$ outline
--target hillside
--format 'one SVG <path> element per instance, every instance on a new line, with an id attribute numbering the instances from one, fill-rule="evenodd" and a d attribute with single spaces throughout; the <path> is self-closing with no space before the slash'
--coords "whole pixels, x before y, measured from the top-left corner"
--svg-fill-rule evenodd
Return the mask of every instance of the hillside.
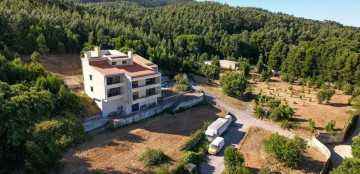
<path id="1" fill-rule="evenodd" d="M 162 6 L 171 5 L 176 3 L 185 2 L 190 2 L 194 0 L 74 0 L 74 2 L 86 3 L 90 3 L 107 2 L 112 2 L 125 1 L 132 2 L 144 7 L 151 8 Z"/>
<path id="2" fill-rule="evenodd" d="M 132 50 L 158 64 L 162 74 L 172 76 L 180 72 L 189 72 L 206 76 L 219 75 L 219 68 L 212 65 L 205 65 L 203 61 L 223 59 L 241 61 L 242 65 L 248 63 L 262 67 L 261 76 L 268 77 L 272 71 L 280 72 L 282 80 L 290 82 L 301 79 L 312 86 L 319 87 L 328 82 L 354 96 L 360 95 L 360 28 L 343 26 L 335 22 L 310 20 L 279 13 L 272 13 L 262 9 L 234 7 L 212 2 L 187 2 L 153 8 L 146 8 L 179 1 L 132 1 L 93 3 L 75 3 L 70 0 L 43 0 L 39 1 L 9 0 L 1 0 L 0 5 L 0 83 L 0 134 L 1 138 L 0 159 L 0 173 L 7 173 L 11 170 L 20 166 L 33 173 L 44 173 L 60 159 L 61 151 L 81 141 L 84 137 L 81 124 L 75 121 L 81 107 L 80 99 L 76 94 L 68 92 L 62 80 L 55 76 L 46 73 L 41 64 L 37 62 L 38 52 L 43 56 L 56 55 L 78 54 L 85 50 L 92 49 L 95 44 L 105 49 Z M 33 53 L 31 63 L 25 63 L 17 57 L 26 57 Z M 132 2 L 141 2 L 143 6 Z M 56 132 L 58 136 L 52 136 Z"/>

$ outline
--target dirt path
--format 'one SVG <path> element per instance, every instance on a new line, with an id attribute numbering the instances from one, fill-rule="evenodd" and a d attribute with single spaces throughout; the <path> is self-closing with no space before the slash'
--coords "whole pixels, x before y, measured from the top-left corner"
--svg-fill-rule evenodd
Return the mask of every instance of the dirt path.
<path id="1" fill-rule="evenodd" d="M 166 155 L 170 158 L 169 163 L 173 164 L 183 157 L 183 153 L 178 148 L 187 140 L 189 135 L 202 127 L 203 121 L 208 120 L 214 120 L 221 116 L 225 116 L 225 111 L 209 106 L 200 106 L 175 114 L 171 114 L 165 113 L 153 118 L 142 121 L 126 127 L 121 128 L 113 132 L 105 132 L 96 136 L 91 140 L 83 143 L 77 147 L 70 150 L 64 154 L 64 159 L 65 165 L 62 173 L 90 173 L 95 170 L 101 171 L 105 173 L 153 173 L 157 168 L 146 168 L 139 159 L 142 153 L 149 147 L 163 150 Z"/>

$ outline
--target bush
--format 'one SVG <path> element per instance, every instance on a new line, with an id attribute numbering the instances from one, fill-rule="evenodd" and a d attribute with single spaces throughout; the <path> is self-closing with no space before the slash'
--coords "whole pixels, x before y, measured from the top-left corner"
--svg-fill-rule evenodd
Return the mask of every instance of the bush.
<path id="1" fill-rule="evenodd" d="M 257 118 L 263 118 L 265 115 L 265 113 L 262 107 L 263 106 L 258 105 L 260 106 L 256 106 L 254 110 L 254 116 Z"/>
<path id="2" fill-rule="evenodd" d="M 273 108 L 278 107 L 281 103 L 281 101 L 279 100 L 273 99 L 269 99 L 271 100 L 268 100 L 266 104 L 267 104 L 268 107 Z"/>
<path id="3" fill-rule="evenodd" d="M 308 122 L 308 126 L 312 132 L 313 131 L 315 130 L 315 121 L 311 119 L 310 118 Z"/>
<path id="4" fill-rule="evenodd" d="M 242 165 L 244 161 L 244 159 L 243 155 L 238 152 L 233 146 L 229 146 L 225 148 L 224 154 L 225 168 L 226 172 L 224 173 L 229 173 L 229 174 L 233 173 L 237 173 L 243 170 L 243 166 Z"/>
<path id="5" fill-rule="evenodd" d="M 337 123 L 333 120 L 332 120 L 330 121 L 329 121 L 325 127 L 325 130 L 330 133 L 334 135 L 336 133 L 334 128 L 336 124 Z"/>
<path id="6" fill-rule="evenodd" d="M 291 85 L 287 88 L 291 91 L 293 90 L 293 86 Z"/>
<path id="7" fill-rule="evenodd" d="M 106 125 L 105 130 L 110 131 L 112 132 L 116 130 L 116 129 L 115 125 L 111 122 L 110 124 Z"/>
<path id="8" fill-rule="evenodd" d="M 352 154 L 354 158 L 360 158 L 360 134 L 358 135 L 357 136 L 353 138 L 352 150 Z"/>
<path id="9" fill-rule="evenodd" d="M 286 166 L 291 167 L 298 167 L 300 163 L 303 159 L 303 154 L 306 148 L 307 144 L 305 140 L 297 136 L 296 136 L 292 139 L 276 134 L 272 134 L 272 135 L 264 140 L 263 143 L 265 150 L 270 156 L 275 158 L 276 159 L 281 162 L 284 162 Z"/>
<path id="10" fill-rule="evenodd" d="M 316 96 L 318 100 L 319 105 L 320 104 L 324 102 L 324 100 L 326 104 L 327 103 L 335 93 L 335 90 L 333 89 L 323 89 L 319 91 Z"/>
<path id="11" fill-rule="evenodd" d="M 241 98 L 248 87 L 248 82 L 246 78 L 242 74 L 235 72 L 231 72 L 224 75 L 220 78 L 220 84 L 222 88 L 223 93 L 229 96 L 237 98 Z"/>
<path id="12" fill-rule="evenodd" d="M 271 110 L 269 117 L 271 120 L 275 121 L 279 121 L 289 119 L 293 116 L 294 112 L 292 108 L 287 105 L 280 105 L 280 106 L 276 108 Z"/>
<path id="13" fill-rule="evenodd" d="M 337 168 L 331 171 L 330 174 L 358 174 L 360 170 L 360 159 L 358 158 L 345 158 L 344 162 Z"/>
<path id="14" fill-rule="evenodd" d="M 281 123 L 281 128 L 289 130 L 290 129 L 294 127 L 294 125 L 291 121 L 287 120 L 283 120 Z"/>
<path id="15" fill-rule="evenodd" d="M 194 133 L 190 135 L 187 141 L 181 146 L 180 145 L 180 150 L 189 150 L 199 142 L 204 135 L 204 130 L 202 129 L 197 130 L 195 133 Z"/>
<path id="16" fill-rule="evenodd" d="M 269 168 L 268 167 L 264 168 L 261 168 L 259 172 L 257 173 L 260 174 L 274 174 L 274 172 L 271 172 L 273 171 Z"/>
<path id="17" fill-rule="evenodd" d="M 166 157 L 163 151 L 155 149 L 147 148 L 144 153 L 143 153 L 141 157 L 141 161 L 148 167 L 157 165 L 162 164 Z"/>
<path id="18" fill-rule="evenodd" d="M 190 151 L 188 151 L 182 159 L 182 162 L 186 164 L 191 163 L 198 165 L 199 164 L 202 162 L 202 156 L 200 154 Z"/>
<path id="19" fill-rule="evenodd" d="M 156 172 L 156 174 L 171 174 L 170 167 L 168 164 L 163 164 L 163 166 L 162 164 Z"/>
<path id="20" fill-rule="evenodd" d="M 31 60 L 32 61 L 38 61 L 41 56 L 41 54 L 39 52 L 35 51 L 31 54 L 30 58 Z"/>
<path id="21" fill-rule="evenodd" d="M 345 94 L 350 95 L 352 94 L 353 88 L 351 84 L 347 83 L 342 86 L 342 90 Z"/>

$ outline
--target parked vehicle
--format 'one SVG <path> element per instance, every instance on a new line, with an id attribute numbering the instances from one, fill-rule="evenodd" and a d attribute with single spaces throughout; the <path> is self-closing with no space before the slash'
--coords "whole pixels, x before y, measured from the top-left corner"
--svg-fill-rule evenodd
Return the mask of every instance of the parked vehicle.
<path id="1" fill-rule="evenodd" d="M 232 117 L 231 115 L 227 115 L 223 118 L 219 118 L 210 125 L 208 127 L 205 133 L 205 137 L 210 141 L 214 140 L 216 138 L 225 132 L 225 131 L 229 126 L 232 122 Z"/>
<path id="2" fill-rule="evenodd" d="M 224 138 L 220 137 L 218 137 L 214 139 L 209 146 L 208 153 L 209 151 L 209 154 L 215 155 L 222 149 L 225 144 L 225 142 Z"/>

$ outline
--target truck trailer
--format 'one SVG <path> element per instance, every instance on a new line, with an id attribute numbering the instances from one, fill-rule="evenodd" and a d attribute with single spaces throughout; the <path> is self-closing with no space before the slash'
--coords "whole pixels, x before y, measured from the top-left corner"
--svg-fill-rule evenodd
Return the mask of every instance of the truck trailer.
<path id="1" fill-rule="evenodd" d="M 210 125 L 208 127 L 205 133 L 205 136 L 207 140 L 211 141 L 218 137 L 225 132 L 226 129 L 228 128 L 232 121 L 232 119 L 231 115 L 227 115 L 223 118 L 219 118 Z"/>

